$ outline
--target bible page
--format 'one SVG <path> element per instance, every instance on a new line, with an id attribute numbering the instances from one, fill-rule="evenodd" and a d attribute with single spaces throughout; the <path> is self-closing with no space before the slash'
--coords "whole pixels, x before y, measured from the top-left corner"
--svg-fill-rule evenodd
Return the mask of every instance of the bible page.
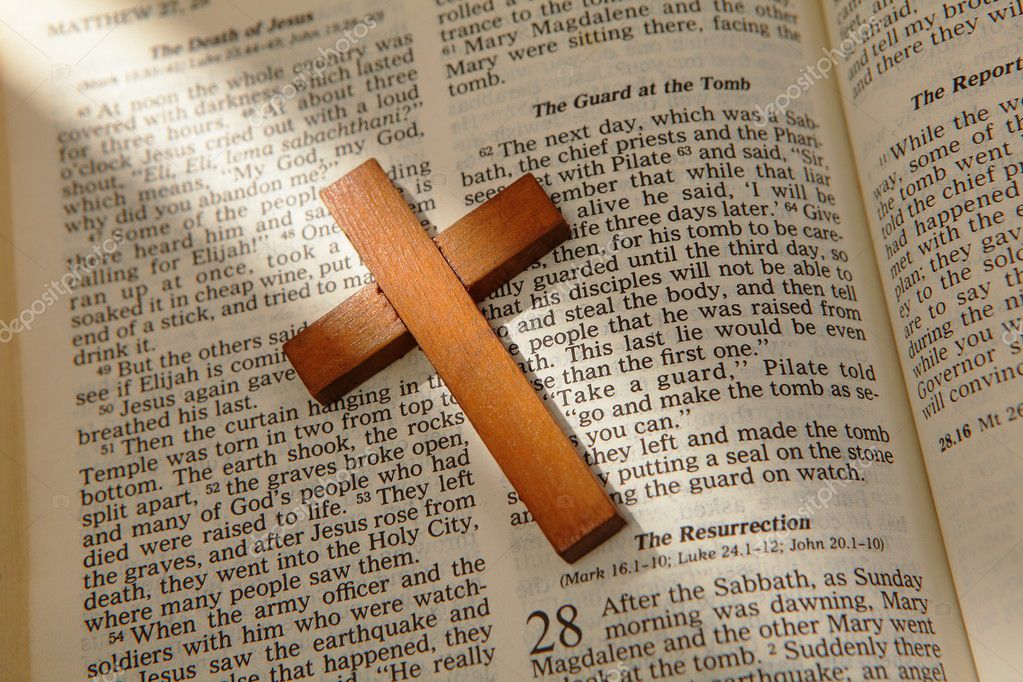
<path id="1" fill-rule="evenodd" d="M 739 1 L 349 2 L 299 5 L 183 0 L 124 7 L 95 3 L 4 3 L 4 78 L 9 99 L 22 103 L 7 122 L 13 172 L 15 244 L 29 256 L 16 262 L 20 315 L 8 321 L 21 346 L 29 475 L 31 663 L 35 679 L 172 680 L 655 679 L 974 679 L 973 669 L 904 393 L 835 90 L 821 82 L 784 117 L 767 121 L 759 107 L 798 78 L 825 44 L 817 4 Z M 316 196 L 319 189 L 370 156 L 376 156 L 432 231 L 443 228 L 526 171 L 538 176 L 573 228 L 573 237 L 480 304 L 498 333 L 628 519 L 626 529 L 572 566 L 555 556 L 421 353 L 415 351 L 326 409 L 311 401 L 280 351 L 282 341 L 372 280 Z"/>
<path id="2" fill-rule="evenodd" d="M 909 394 L 956 585 L 982 679 L 1005 679 L 1023 672 L 1023 655 L 1017 645 L 1023 623 L 1019 616 L 1023 601 L 1016 587 L 1022 578 L 1023 509 L 1016 490 L 1023 477 L 1020 455 L 1023 330 L 1023 239 L 1021 235 L 1023 164 L 1020 145 L 1023 108 L 1020 96 L 1022 60 L 1018 38 L 1023 16 L 1018 3 L 965 1 L 890 3 L 835 2 L 827 4 L 831 44 L 838 52 L 843 98 L 877 256 Z"/>

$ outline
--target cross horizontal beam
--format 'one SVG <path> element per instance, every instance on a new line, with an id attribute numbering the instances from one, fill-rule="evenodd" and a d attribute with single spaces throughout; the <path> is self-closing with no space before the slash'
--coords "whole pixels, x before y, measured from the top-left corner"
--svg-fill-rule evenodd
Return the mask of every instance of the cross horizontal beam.
<path id="1" fill-rule="evenodd" d="M 532 175 L 525 175 L 440 233 L 433 240 L 473 300 L 480 301 L 570 236 L 570 229 L 561 214 Z M 351 296 L 284 344 L 284 351 L 312 396 L 323 404 L 331 403 L 413 349 L 417 343 L 377 285 L 371 283 Z"/>

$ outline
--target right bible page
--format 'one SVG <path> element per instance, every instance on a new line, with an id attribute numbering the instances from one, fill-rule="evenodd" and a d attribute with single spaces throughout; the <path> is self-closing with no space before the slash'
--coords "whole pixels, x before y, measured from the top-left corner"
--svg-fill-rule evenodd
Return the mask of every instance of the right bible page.
<path id="1" fill-rule="evenodd" d="M 1018 0 L 948 0 L 944 2 L 830 0 L 825 6 L 832 47 L 807 72 L 807 83 L 833 67 L 839 76 L 845 111 L 905 379 L 963 612 L 982 680 L 1018 679 L 1023 672 L 1023 649 L 1018 646 L 1023 624 L 1023 502 L 1017 494 L 1023 479 L 1023 228 L 1020 190 L 1023 168 L 1020 28 L 1023 10 Z M 795 88 L 768 105 L 782 111 L 800 94 Z"/>

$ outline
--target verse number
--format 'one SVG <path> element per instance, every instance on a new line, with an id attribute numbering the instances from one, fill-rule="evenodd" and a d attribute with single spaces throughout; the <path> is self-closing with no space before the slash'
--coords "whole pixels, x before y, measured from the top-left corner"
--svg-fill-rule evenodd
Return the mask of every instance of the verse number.
<path id="1" fill-rule="evenodd" d="M 938 436 L 939 452 L 945 452 L 960 443 L 970 438 L 972 434 L 972 430 L 969 424 L 965 423 L 954 431 Z"/>
<path id="2" fill-rule="evenodd" d="M 536 655 L 551 652 L 559 642 L 564 648 L 572 648 L 578 645 L 582 639 L 582 631 L 575 623 L 578 612 L 575 606 L 570 604 L 564 604 L 558 608 L 554 615 L 560 628 L 556 639 L 552 638 L 549 643 L 545 643 L 551 630 L 551 620 L 547 612 L 540 610 L 533 611 L 527 618 L 527 624 L 535 619 L 541 621 L 542 629 L 536 643 L 529 654 Z"/>

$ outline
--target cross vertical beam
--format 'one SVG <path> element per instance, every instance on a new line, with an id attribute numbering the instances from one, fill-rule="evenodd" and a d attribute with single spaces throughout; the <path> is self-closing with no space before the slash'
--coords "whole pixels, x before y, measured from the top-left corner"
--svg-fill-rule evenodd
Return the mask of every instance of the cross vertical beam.
<path id="1" fill-rule="evenodd" d="M 478 309 L 466 289 L 377 162 L 371 159 L 321 192 L 321 198 L 374 275 L 381 290 L 427 356 L 554 548 L 566 561 L 574 562 L 625 525 L 608 497 Z"/>

